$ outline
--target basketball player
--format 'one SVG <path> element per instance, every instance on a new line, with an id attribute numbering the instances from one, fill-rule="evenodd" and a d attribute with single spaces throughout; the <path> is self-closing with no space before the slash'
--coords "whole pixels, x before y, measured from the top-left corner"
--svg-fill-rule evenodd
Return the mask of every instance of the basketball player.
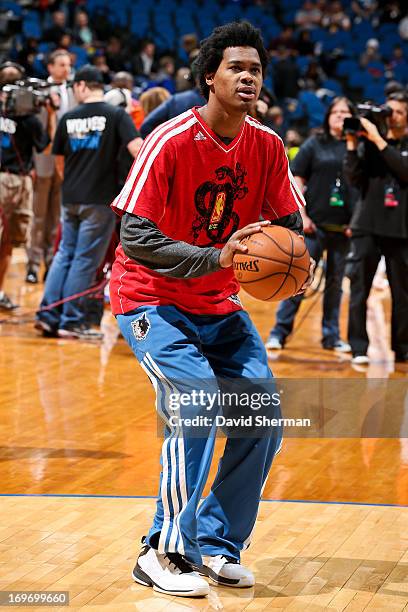
<path id="1" fill-rule="evenodd" d="M 157 408 L 167 424 L 161 459 L 162 471 L 156 514 L 132 574 L 135 580 L 166 594 L 188 596 L 206 596 L 210 589 L 200 573 L 219 585 L 248 588 L 256 582 L 251 571 L 240 564 L 240 552 L 248 546 L 257 515 L 259 499 L 273 459 L 281 444 L 281 429 L 275 428 L 262 437 L 228 437 L 211 493 L 197 509 L 210 467 L 214 444 L 215 427 L 209 424 L 204 435 L 195 436 L 190 427 L 171 423 L 171 407 L 162 398 L 175 391 L 193 393 L 192 387 L 216 390 L 218 378 L 241 379 L 272 379 L 261 339 L 237 297 L 239 287 L 232 270 L 234 253 L 248 250 L 239 240 L 256 232 L 271 221 L 301 233 L 302 222 L 299 210 L 304 201 L 289 171 L 283 143 L 276 134 L 246 114 L 259 95 L 268 58 L 259 32 L 246 22 L 220 26 L 203 42 L 198 59 L 201 90 L 208 104 L 186 112 L 160 126 L 147 137 L 125 185 L 112 206 L 122 216 L 121 237 L 111 278 L 111 303 L 121 331 L 158 392 Z M 179 409 L 178 416 L 199 414 L 193 400 Z"/>

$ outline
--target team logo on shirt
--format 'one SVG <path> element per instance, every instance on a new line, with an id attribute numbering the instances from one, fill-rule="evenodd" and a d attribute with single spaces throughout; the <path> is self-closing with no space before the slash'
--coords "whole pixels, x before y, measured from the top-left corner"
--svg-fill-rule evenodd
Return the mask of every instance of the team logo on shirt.
<path id="1" fill-rule="evenodd" d="M 98 149 L 100 145 L 102 136 L 106 126 L 106 116 L 91 116 L 93 117 L 66 119 L 66 127 L 72 151 L 76 152 L 83 149 L 94 150 Z"/>
<path id="2" fill-rule="evenodd" d="M 13 135 L 16 133 L 17 126 L 16 122 L 8 118 L 4 117 L 0 117 L 0 148 L 6 149 L 11 148 Z"/>
<path id="3" fill-rule="evenodd" d="M 151 325 L 146 313 L 144 313 L 140 316 L 131 323 L 132 330 L 136 340 L 140 341 L 145 339 L 150 329 Z"/>
<path id="4" fill-rule="evenodd" d="M 197 188 L 194 198 L 195 206 L 198 213 L 193 223 L 192 229 L 193 237 L 193 244 L 197 243 L 201 233 L 205 231 L 209 241 L 205 246 L 209 246 L 219 243 L 225 243 L 237 229 L 239 225 L 239 216 L 233 209 L 235 200 L 243 199 L 248 192 L 248 188 L 245 183 L 246 171 L 238 162 L 234 170 L 227 166 L 221 166 L 215 170 L 215 177 L 213 181 L 206 181 Z"/>
<path id="5" fill-rule="evenodd" d="M 210 226 L 216 227 L 214 226 L 221 221 L 223 213 L 225 208 L 226 196 L 225 192 L 222 192 L 216 195 L 216 201 L 212 213 L 210 221 Z"/>

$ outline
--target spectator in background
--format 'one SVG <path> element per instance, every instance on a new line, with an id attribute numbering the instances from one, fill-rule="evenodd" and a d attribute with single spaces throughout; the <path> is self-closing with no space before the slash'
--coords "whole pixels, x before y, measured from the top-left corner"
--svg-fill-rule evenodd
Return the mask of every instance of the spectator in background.
<path id="1" fill-rule="evenodd" d="M 273 130 L 283 139 L 284 133 L 284 114 L 282 109 L 278 106 L 273 106 L 266 109 L 265 116 L 262 122 Z"/>
<path id="2" fill-rule="evenodd" d="M 110 36 L 107 43 L 105 50 L 105 54 L 107 63 L 112 71 L 116 73 L 124 70 L 127 60 L 125 52 L 123 49 L 121 39 L 117 36 Z M 132 78 L 132 88 L 133 86 L 133 76 Z"/>
<path id="3" fill-rule="evenodd" d="M 44 32 L 43 37 L 43 42 L 49 42 L 53 43 L 59 47 L 61 38 L 65 33 L 70 33 L 70 31 L 66 24 L 66 16 L 63 10 L 57 10 L 52 13 L 52 25 Z"/>
<path id="4" fill-rule="evenodd" d="M 63 33 L 62 33 L 57 42 L 57 47 L 69 51 L 69 50 L 73 43 L 72 36 L 70 32 L 65 32 Z"/>
<path id="5" fill-rule="evenodd" d="M 181 41 L 181 46 L 185 54 L 185 58 L 181 58 L 187 60 L 188 60 L 192 52 L 199 49 L 199 43 L 198 39 L 197 34 L 193 33 L 189 33 L 182 36 Z"/>
<path id="6" fill-rule="evenodd" d="M 190 68 L 183 66 L 178 69 L 175 76 L 175 80 L 176 92 L 180 92 L 185 91 L 192 89 L 193 85 L 192 77 Z"/>
<path id="7" fill-rule="evenodd" d="M 94 34 L 89 25 L 89 20 L 88 15 L 84 10 L 79 10 L 75 17 L 75 26 L 73 32 L 75 38 L 77 43 L 87 48 L 91 47 L 94 41 Z"/>
<path id="8" fill-rule="evenodd" d="M 396 78 L 406 81 L 408 80 L 408 64 L 402 47 L 400 44 L 396 44 L 393 49 L 391 57 L 386 68 L 392 71 Z"/>
<path id="9" fill-rule="evenodd" d="M 282 46 L 277 48 L 277 55 L 275 63 L 273 65 L 273 80 L 275 93 L 278 99 L 282 100 L 286 98 L 297 98 L 299 90 L 299 83 L 300 71 L 294 59 L 291 55 L 289 50 Z"/>
<path id="10" fill-rule="evenodd" d="M 279 47 L 283 47 L 289 50 L 292 54 L 296 54 L 297 48 L 297 41 L 294 34 L 294 29 L 292 25 L 285 25 L 283 29 L 277 37 L 271 39 L 269 46 L 269 50 L 272 56 L 275 56 Z"/>
<path id="11" fill-rule="evenodd" d="M 305 189 L 306 207 L 301 209 L 306 244 L 312 258 L 317 262 L 321 259 L 323 252 L 327 251 L 326 278 L 323 305 L 322 334 L 322 345 L 324 349 L 346 352 L 350 352 L 350 346 L 340 339 L 339 324 L 339 313 L 346 256 L 349 248 L 349 239 L 345 232 L 351 218 L 353 203 L 352 191 L 343 179 L 342 168 L 343 160 L 346 150 L 346 144 L 343 134 L 343 122 L 346 117 L 351 117 L 353 110 L 351 102 L 345 98 L 335 98 L 327 110 L 324 120 L 322 133 L 311 137 L 302 145 L 292 164 L 292 171 L 300 188 Z M 276 315 L 276 322 L 266 343 L 266 349 L 276 350 L 284 348 L 286 340 L 293 329 L 295 317 L 304 295 L 297 295 L 280 303 Z"/>
<path id="12" fill-rule="evenodd" d="M 351 26 L 351 22 L 349 18 L 345 12 L 341 3 L 339 0 L 336 0 L 329 3 L 328 7 L 325 14 L 322 18 L 321 23 L 322 26 L 328 29 L 332 26 L 336 26 L 340 29 L 345 30 L 349 30 Z"/>
<path id="13" fill-rule="evenodd" d="M 361 68 L 366 68 L 369 63 L 373 62 L 381 62 L 381 55 L 379 49 L 380 45 L 378 40 L 374 38 L 369 38 L 366 43 L 366 48 L 364 52 L 360 56 L 359 61 Z"/>
<path id="14" fill-rule="evenodd" d="M 294 129 L 288 129 L 284 138 L 285 146 L 289 161 L 292 162 L 296 156 L 300 149 L 300 144 L 301 146 L 303 140 L 302 137 L 298 131 Z"/>
<path id="15" fill-rule="evenodd" d="M 392 0 L 387 2 L 380 7 L 380 23 L 394 23 L 398 24 L 402 18 L 403 14 L 400 4 L 397 0 Z"/>
<path id="16" fill-rule="evenodd" d="M 354 13 L 354 22 L 359 23 L 362 21 L 366 21 L 370 22 L 374 26 L 378 25 L 378 21 L 377 12 L 378 4 L 377 0 L 353 0 L 351 4 L 352 10 Z"/>
<path id="17" fill-rule="evenodd" d="M 362 21 L 367 21 L 371 22 L 372 20 L 377 18 L 377 14 L 378 4 L 377 0 L 353 0 L 351 4 L 352 11 L 354 12 L 354 19 L 355 23 L 359 23 Z M 377 23 L 372 25 L 378 25 Z"/>
<path id="18" fill-rule="evenodd" d="M 322 86 L 323 81 L 327 79 L 327 76 L 324 71 L 317 59 L 311 59 L 306 69 L 300 82 L 301 88 L 307 88 L 315 91 Z"/>
<path id="19" fill-rule="evenodd" d="M 38 48 L 39 40 L 33 37 L 27 38 L 23 47 L 19 51 L 17 55 L 17 61 L 25 70 L 26 76 L 31 77 L 38 77 L 37 72 L 34 63 L 39 53 Z"/>
<path id="20" fill-rule="evenodd" d="M 128 93 L 128 106 L 126 110 L 131 117 L 136 129 L 139 130 L 144 118 L 144 112 L 140 102 L 132 97 L 132 93 L 134 85 L 134 79 L 131 73 L 124 71 L 120 71 L 114 75 L 111 84 L 112 89 L 116 88 L 126 90 Z"/>
<path id="21" fill-rule="evenodd" d="M 103 77 L 103 81 L 105 85 L 110 84 L 111 80 L 111 73 L 110 66 L 107 64 L 106 57 L 100 50 L 92 57 L 92 63 L 101 73 Z"/>
<path id="22" fill-rule="evenodd" d="M 139 100 L 145 116 L 146 118 L 151 112 L 162 104 L 166 100 L 170 98 L 170 94 L 166 88 L 160 87 L 154 87 L 144 92 L 140 97 Z"/>
<path id="23" fill-rule="evenodd" d="M 49 150 L 49 154 L 39 153 L 34 155 L 35 173 L 33 207 L 33 222 L 31 230 L 31 238 L 27 252 L 27 265 L 26 282 L 34 284 L 38 283 L 38 276 L 41 263 L 45 264 L 45 278 L 52 261 L 56 236 L 60 214 L 61 187 L 62 181 L 60 176 L 55 167 L 55 159 Z M 71 88 L 66 87 L 71 73 L 71 58 L 69 52 L 62 50 L 57 50 L 50 54 L 47 66 L 49 75 L 48 82 L 53 85 L 51 91 L 58 96 L 58 108 L 56 112 L 57 123 L 64 114 L 76 106 L 76 102 Z M 43 108 L 39 118 L 44 128 L 47 124 L 47 112 Z"/>
<path id="24" fill-rule="evenodd" d="M 132 73 L 138 76 L 143 76 L 150 79 L 151 73 L 156 71 L 155 56 L 155 45 L 153 41 L 147 39 L 142 42 L 140 53 L 136 55 L 132 62 Z"/>
<path id="25" fill-rule="evenodd" d="M 266 125 L 266 118 L 268 110 L 268 106 L 266 102 L 259 98 L 250 108 L 247 113 L 254 118 L 262 124 Z"/>
<path id="26" fill-rule="evenodd" d="M 159 63 L 159 68 L 158 72 L 154 76 L 154 84 L 160 87 L 162 87 L 168 90 L 170 94 L 174 94 L 176 90 L 175 82 L 174 78 L 175 72 L 175 59 L 171 56 L 167 55 L 160 58 Z"/>
<path id="27" fill-rule="evenodd" d="M 313 29 L 320 26 L 321 22 L 322 16 L 321 10 L 310 0 L 306 0 L 303 4 L 301 8 L 296 12 L 295 17 L 295 23 L 298 28 L 305 29 Z"/>
<path id="28" fill-rule="evenodd" d="M 304 56 L 313 55 L 314 53 L 315 44 L 312 40 L 310 30 L 305 30 L 299 31 L 298 37 L 296 43 L 296 48 L 300 56 Z"/>
<path id="29" fill-rule="evenodd" d="M 328 0 L 316 0 L 315 5 L 316 7 L 320 12 L 322 16 L 326 13 L 328 6 Z"/>
<path id="30" fill-rule="evenodd" d="M 145 119 L 140 129 L 142 138 L 146 138 L 146 136 L 152 132 L 155 127 L 195 106 L 203 106 L 206 102 L 199 89 L 199 84 L 194 61 L 190 68 L 195 82 L 195 88 L 188 91 L 177 93 L 167 99 L 150 113 Z"/>

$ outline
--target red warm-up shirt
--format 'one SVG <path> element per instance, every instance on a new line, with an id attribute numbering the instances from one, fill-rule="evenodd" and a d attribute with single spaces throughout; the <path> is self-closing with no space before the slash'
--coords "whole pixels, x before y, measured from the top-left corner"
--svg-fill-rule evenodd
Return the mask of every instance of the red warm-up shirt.
<path id="1" fill-rule="evenodd" d="M 112 204 L 112 209 L 120 215 L 126 212 L 144 217 L 154 222 L 162 233 L 175 240 L 179 240 L 198 246 L 222 248 L 235 231 L 262 218 L 273 220 L 296 212 L 305 202 L 291 174 L 282 141 L 278 135 L 252 118 L 247 116 L 238 135 L 227 146 L 209 127 L 194 108 L 161 125 L 148 136 L 143 145 L 121 192 Z M 143 305 L 174 305 L 193 314 L 225 314 L 241 308 L 236 296 L 240 288 L 231 267 L 198 278 L 180 279 L 166 277 L 128 258 L 119 244 L 110 282 L 111 303 L 113 314 L 123 314 Z"/>

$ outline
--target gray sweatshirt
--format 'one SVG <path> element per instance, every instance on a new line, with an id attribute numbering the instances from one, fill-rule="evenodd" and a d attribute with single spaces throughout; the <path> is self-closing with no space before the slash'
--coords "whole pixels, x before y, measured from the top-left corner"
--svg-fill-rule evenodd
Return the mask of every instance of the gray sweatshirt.
<path id="1" fill-rule="evenodd" d="M 174 240 L 164 235 L 159 229 L 156 224 L 146 218 L 127 213 L 122 216 L 120 238 L 125 255 L 146 267 L 165 276 L 186 279 L 200 277 L 221 269 L 219 263 L 220 249 L 212 247 L 198 247 L 179 240 Z M 272 224 L 286 227 L 299 234 L 303 234 L 303 222 L 299 211 L 273 221 Z"/>

